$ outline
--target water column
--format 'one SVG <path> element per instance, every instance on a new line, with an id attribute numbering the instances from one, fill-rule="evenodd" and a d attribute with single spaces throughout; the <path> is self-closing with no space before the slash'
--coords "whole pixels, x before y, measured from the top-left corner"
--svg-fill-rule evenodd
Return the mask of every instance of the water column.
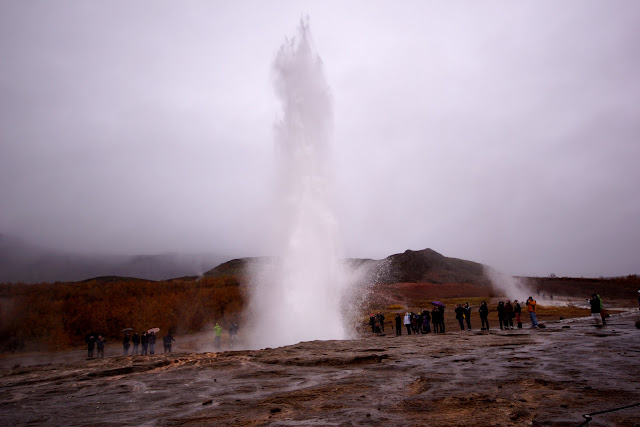
<path id="1" fill-rule="evenodd" d="M 308 21 L 301 21 L 295 38 L 286 40 L 279 50 L 273 64 L 276 92 L 282 107 L 281 117 L 275 124 L 276 155 L 278 164 L 277 199 L 279 223 L 277 227 L 278 253 L 275 261 L 258 266 L 253 272 L 249 316 L 250 341 L 253 348 L 280 346 L 304 341 L 346 338 L 342 307 L 346 284 L 341 255 L 338 224 L 334 213 L 330 153 L 330 139 L 332 124 L 331 95 L 324 76 L 322 61 L 313 50 Z"/>

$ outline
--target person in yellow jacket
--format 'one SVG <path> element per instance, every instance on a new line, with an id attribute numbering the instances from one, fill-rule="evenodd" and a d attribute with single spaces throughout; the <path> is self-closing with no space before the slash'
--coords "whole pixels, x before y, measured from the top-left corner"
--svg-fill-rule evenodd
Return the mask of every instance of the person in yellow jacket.
<path id="1" fill-rule="evenodd" d="M 536 301 L 530 296 L 527 301 L 527 306 L 531 321 L 532 325 L 531 327 L 533 328 L 537 328 L 538 326 L 536 311 Z"/>
<path id="2" fill-rule="evenodd" d="M 216 324 L 214 328 L 215 336 L 214 340 L 216 349 L 220 349 L 221 348 L 221 344 L 222 328 L 217 321 Z"/>

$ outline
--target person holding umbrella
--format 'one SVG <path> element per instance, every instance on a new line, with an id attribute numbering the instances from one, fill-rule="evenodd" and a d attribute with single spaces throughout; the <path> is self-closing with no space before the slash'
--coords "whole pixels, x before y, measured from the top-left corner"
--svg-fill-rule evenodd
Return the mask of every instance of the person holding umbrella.
<path id="1" fill-rule="evenodd" d="M 439 301 L 432 301 L 432 305 L 436 306 L 437 317 L 437 322 L 439 326 L 439 332 L 441 333 L 445 333 L 444 315 L 445 309 L 445 304 Z M 436 321 L 436 320 L 435 320 L 432 315 L 432 320 L 435 325 Z"/>

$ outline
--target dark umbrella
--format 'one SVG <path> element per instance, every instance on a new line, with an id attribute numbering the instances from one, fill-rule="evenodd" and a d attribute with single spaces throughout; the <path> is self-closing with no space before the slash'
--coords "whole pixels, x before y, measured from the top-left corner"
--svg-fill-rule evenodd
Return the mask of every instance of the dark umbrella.
<path id="1" fill-rule="evenodd" d="M 123 332 L 130 332 L 134 330 L 133 328 L 126 328 L 121 331 Z"/>
<path id="2" fill-rule="evenodd" d="M 438 301 L 432 301 L 432 305 L 443 307 L 447 307 L 442 302 Z"/>

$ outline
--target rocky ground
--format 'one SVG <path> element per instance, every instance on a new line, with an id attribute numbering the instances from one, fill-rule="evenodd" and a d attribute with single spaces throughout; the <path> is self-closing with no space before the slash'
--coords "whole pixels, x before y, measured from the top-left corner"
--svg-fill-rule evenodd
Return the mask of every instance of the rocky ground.
<path id="1" fill-rule="evenodd" d="M 175 353 L 150 356 L 119 356 L 86 360 L 81 352 L 70 352 L 48 359 L 3 359 L 0 381 L 0 425 L 232 425 L 236 426 L 349 425 L 557 425 L 578 426 L 585 420 L 582 415 L 640 403 L 640 330 L 635 327 L 636 313 L 629 311 L 610 317 L 607 326 L 598 329 L 586 318 L 547 322 L 546 328 L 499 331 L 448 332 L 442 335 L 399 336 L 364 336 L 358 340 L 309 342 L 273 349 L 198 353 L 182 351 L 194 344 L 177 345 Z M 594 416 L 589 426 L 640 425 L 640 406 Z"/>

